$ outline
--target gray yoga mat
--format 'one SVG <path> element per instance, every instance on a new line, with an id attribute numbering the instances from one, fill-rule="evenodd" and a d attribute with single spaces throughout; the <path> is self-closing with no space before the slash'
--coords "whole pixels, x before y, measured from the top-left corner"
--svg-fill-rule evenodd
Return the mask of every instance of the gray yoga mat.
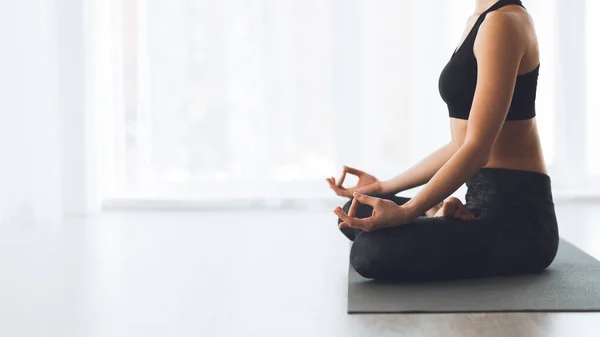
<path id="1" fill-rule="evenodd" d="M 465 313 L 488 312 L 587 312 L 600 311 L 600 262 L 566 241 L 561 239 L 557 256 L 551 266 L 542 273 L 519 276 L 499 277 L 438 282 L 399 284 L 378 282 L 363 278 L 350 266 L 348 294 L 348 314 L 371 313 Z"/>

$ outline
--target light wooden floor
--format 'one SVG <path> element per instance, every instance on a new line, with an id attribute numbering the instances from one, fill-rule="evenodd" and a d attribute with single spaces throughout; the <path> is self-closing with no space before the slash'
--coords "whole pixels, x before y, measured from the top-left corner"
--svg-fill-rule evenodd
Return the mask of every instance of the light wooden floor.
<path id="1" fill-rule="evenodd" d="M 348 242 L 336 231 L 334 215 L 325 209 L 313 210 L 195 213 L 190 212 L 170 213 L 108 213 L 92 219 L 70 219 L 60 223 L 31 225 L 1 225 L 0 230 L 0 336 L 146 336 L 287 336 L 325 337 L 340 336 L 600 336 L 600 314 L 479 314 L 457 315 L 346 315 Z M 600 258 L 600 204 L 559 204 L 558 213 L 562 235 L 595 257 Z"/>

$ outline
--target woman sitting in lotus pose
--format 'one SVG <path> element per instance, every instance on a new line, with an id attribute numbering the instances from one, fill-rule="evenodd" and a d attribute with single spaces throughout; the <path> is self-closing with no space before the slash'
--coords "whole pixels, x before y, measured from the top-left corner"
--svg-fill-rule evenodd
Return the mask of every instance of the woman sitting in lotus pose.
<path id="1" fill-rule="evenodd" d="M 535 98 L 539 69 L 539 50 L 532 20 L 519 0 L 478 0 L 476 13 L 468 22 L 466 34 L 441 74 L 439 82 L 440 94 L 449 107 L 452 140 L 406 172 L 389 181 L 381 181 L 362 171 L 345 167 L 339 180 L 326 179 L 337 195 L 353 198 L 344 207 L 335 209 L 340 229 L 353 243 L 350 256 L 351 264 L 359 274 L 368 278 L 397 281 L 451 279 L 537 272 L 549 266 L 556 255 L 559 238 L 549 176 L 546 171 L 536 124 Z M 457 198 L 447 198 L 465 182 L 468 188 L 465 206 Z M 398 192 L 425 184 L 419 193 L 411 199 L 395 196 Z M 345 189 L 342 184 L 347 173 L 359 177 L 357 186 Z"/>

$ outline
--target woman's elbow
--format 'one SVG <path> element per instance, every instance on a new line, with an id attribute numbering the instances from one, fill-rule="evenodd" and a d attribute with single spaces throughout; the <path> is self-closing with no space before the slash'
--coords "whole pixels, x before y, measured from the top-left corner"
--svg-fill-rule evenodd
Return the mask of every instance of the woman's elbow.
<path id="1" fill-rule="evenodd" d="M 489 152 L 485 154 L 478 158 L 478 161 L 477 161 L 479 168 L 483 167 L 487 165 L 491 157 Z"/>
<path id="2" fill-rule="evenodd" d="M 484 146 L 480 144 L 474 143 L 465 143 L 462 147 L 468 154 L 470 160 L 468 160 L 474 164 L 472 165 L 477 165 L 478 167 L 482 167 L 487 165 L 491 157 L 492 150 L 491 146 Z"/>

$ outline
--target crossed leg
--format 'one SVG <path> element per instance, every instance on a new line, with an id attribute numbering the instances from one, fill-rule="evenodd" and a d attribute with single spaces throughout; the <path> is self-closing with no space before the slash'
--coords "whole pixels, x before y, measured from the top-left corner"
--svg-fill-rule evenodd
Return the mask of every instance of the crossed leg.
<path id="1" fill-rule="evenodd" d="M 345 227 L 340 229 L 344 235 L 354 242 L 350 253 L 350 262 L 354 269 L 364 277 L 382 280 L 418 280 L 478 276 L 487 273 L 488 261 L 487 250 L 490 246 L 491 232 L 486 221 L 465 221 L 460 216 L 466 214 L 475 219 L 473 215 L 458 199 L 450 198 L 435 208 L 435 216 L 422 215 L 409 224 L 368 233 L 356 228 Z M 356 211 L 356 217 L 363 218 L 371 216 L 372 206 L 359 204 Z M 409 201 L 409 198 L 394 196 L 379 196 L 401 205 Z M 349 211 L 352 200 L 343 207 L 345 213 Z"/>
<path id="2" fill-rule="evenodd" d="M 460 200 L 454 197 L 450 197 L 443 202 L 427 211 L 423 216 L 432 217 L 445 217 L 460 220 L 475 220 L 476 218 L 462 203 Z M 365 218 L 371 216 L 372 212 L 372 207 L 367 205 L 359 204 L 357 210 L 356 217 L 361 218 Z M 384 196 L 378 196 L 378 197 L 391 200 L 398 205 L 402 205 L 410 200 L 410 198 L 396 196 L 394 195 L 388 195 Z M 362 230 L 347 227 L 340 230 L 352 241 Z M 348 214 L 352 199 L 343 206 L 343 210 Z M 338 224 L 341 223 L 341 219 L 338 219 Z"/>

